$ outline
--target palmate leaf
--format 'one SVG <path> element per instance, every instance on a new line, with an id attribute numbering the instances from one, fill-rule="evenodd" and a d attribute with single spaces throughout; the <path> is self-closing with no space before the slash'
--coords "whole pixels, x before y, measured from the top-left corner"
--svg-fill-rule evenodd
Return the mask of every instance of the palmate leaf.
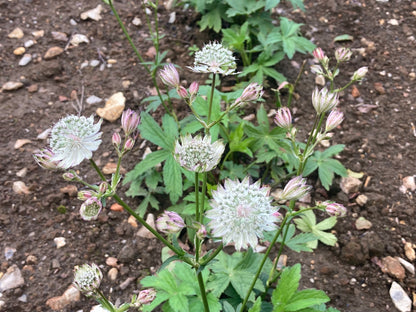
<path id="1" fill-rule="evenodd" d="M 295 293 L 299 287 L 299 283 L 301 276 L 300 274 L 301 268 L 300 264 L 295 264 L 294 266 L 284 269 L 278 282 L 277 286 L 273 292 L 272 297 L 272 302 L 275 307 L 282 307 L 282 309 L 276 309 L 273 311 L 285 311 L 284 308 L 287 303 L 290 302 L 291 298 Z"/>
<path id="2" fill-rule="evenodd" d="M 183 193 L 183 187 L 182 170 L 180 165 L 176 161 L 173 156 L 174 155 L 170 155 L 167 159 L 163 168 L 163 178 L 166 190 L 169 195 L 170 199 L 172 203 L 176 203 L 176 202 Z"/>

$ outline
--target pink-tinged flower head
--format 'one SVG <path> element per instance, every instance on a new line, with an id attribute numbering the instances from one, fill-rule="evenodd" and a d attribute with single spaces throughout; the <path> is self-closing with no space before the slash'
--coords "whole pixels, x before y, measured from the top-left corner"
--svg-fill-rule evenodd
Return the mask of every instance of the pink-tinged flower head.
<path id="1" fill-rule="evenodd" d="M 328 116 L 326 122 L 325 131 L 327 132 L 332 130 L 339 126 L 342 122 L 344 118 L 344 114 L 341 111 L 337 110 L 332 110 Z"/>
<path id="2" fill-rule="evenodd" d="M 58 161 L 53 160 L 54 156 L 54 154 L 51 149 L 47 148 L 45 148 L 39 152 L 32 155 L 39 166 L 45 169 L 51 170 L 64 169 L 60 166 L 60 162 Z"/>
<path id="3" fill-rule="evenodd" d="M 313 90 L 312 99 L 312 103 L 318 115 L 329 111 L 335 108 L 335 107 L 339 102 L 339 100 L 338 93 L 333 93 L 329 91 L 325 86 L 324 88 L 319 91 L 316 87 L 314 91 Z"/>
<path id="4" fill-rule="evenodd" d="M 360 81 L 364 78 L 368 71 L 368 67 L 362 67 L 355 71 L 351 79 L 355 81 Z"/>
<path id="5" fill-rule="evenodd" d="M 118 132 L 114 132 L 112 136 L 112 144 L 117 148 L 115 149 L 119 149 L 121 142 L 121 137 L 119 133 Z"/>
<path id="6" fill-rule="evenodd" d="M 326 202 L 322 202 L 321 204 L 329 215 L 332 216 L 342 217 L 346 215 L 347 211 L 347 209 L 342 205 L 341 204 L 329 201 L 324 201 Z"/>
<path id="7" fill-rule="evenodd" d="M 135 142 L 130 136 L 126 141 L 124 145 L 124 152 L 130 151 L 134 146 Z"/>
<path id="8" fill-rule="evenodd" d="M 193 138 L 190 134 L 186 135 L 181 137 L 180 140 L 176 141 L 174 156 L 176 160 L 181 166 L 190 171 L 197 172 L 207 172 L 213 170 L 217 165 L 221 159 L 225 147 L 221 140 L 218 140 L 211 144 L 211 138 L 208 134 L 202 138 L 199 134 Z"/>
<path id="9" fill-rule="evenodd" d="M 277 112 L 274 120 L 277 126 L 285 129 L 289 131 L 291 129 L 292 123 L 292 118 L 290 110 L 288 107 L 280 107 Z"/>
<path id="10" fill-rule="evenodd" d="M 102 205 L 101 200 L 95 197 L 91 197 L 91 198 L 86 199 L 80 208 L 80 214 L 82 219 L 86 221 L 97 220 L 98 216 L 102 209 Z"/>
<path id="11" fill-rule="evenodd" d="M 93 197 L 94 194 L 90 191 L 80 191 L 79 193 L 78 191 L 77 198 L 80 200 L 84 201 L 92 197 Z"/>
<path id="12" fill-rule="evenodd" d="M 159 72 L 159 75 L 163 82 L 165 84 L 170 87 L 174 88 L 178 88 L 180 84 L 180 79 L 179 74 L 174 65 L 172 64 L 168 64 L 164 66 L 164 69 Z"/>
<path id="13" fill-rule="evenodd" d="M 146 304 L 150 304 L 156 297 L 156 290 L 152 288 L 148 288 L 150 289 L 147 289 L 140 291 L 134 304 L 137 307 L 139 307 Z"/>
<path id="14" fill-rule="evenodd" d="M 211 229 L 214 237 L 221 237 L 224 244 L 234 243 L 237 250 L 250 246 L 254 249 L 257 246 L 259 238 L 263 238 L 263 232 L 276 229 L 276 218 L 273 214 L 277 210 L 271 205 L 270 188 L 261 186 L 259 181 L 250 185 L 250 180 L 247 176 L 243 181 L 226 179 L 223 186 L 219 185 L 216 191 L 212 192 L 211 209 L 206 213 L 206 217 L 212 220 L 208 225 Z"/>
<path id="15" fill-rule="evenodd" d="M 316 60 L 320 61 L 324 60 L 325 56 L 325 55 L 324 51 L 320 48 L 316 48 L 313 52 L 313 55 Z"/>
<path id="16" fill-rule="evenodd" d="M 200 73 L 211 73 L 216 74 L 229 75 L 236 74 L 235 72 L 237 65 L 234 56 L 232 55 L 232 51 L 222 46 L 222 44 L 213 42 L 215 43 L 210 43 L 204 46 L 202 50 L 195 53 L 194 67 L 189 67 L 192 71 Z"/>
<path id="17" fill-rule="evenodd" d="M 134 132 L 137 131 L 137 128 L 140 123 L 140 117 L 138 113 L 129 109 L 125 111 L 124 111 L 121 118 L 121 124 L 122 128 L 126 135 L 127 136 L 128 136 Z"/>
<path id="18" fill-rule="evenodd" d="M 78 165 L 85 159 L 90 159 L 92 156 L 92 152 L 97 150 L 101 142 L 101 135 L 100 128 L 102 120 L 95 124 L 93 116 L 89 117 L 70 115 L 62 119 L 52 128 L 51 135 L 50 146 L 52 153 L 51 161 L 59 162 L 59 167 L 66 169 Z"/>
<path id="19" fill-rule="evenodd" d="M 74 279 L 73 283 L 76 288 L 87 296 L 91 296 L 96 293 L 99 288 L 101 281 L 103 277 L 102 272 L 96 264 L 92 263 L 91 265 L 87 264 L 80 266 L 75 267 L 74 275 Z"/>
<path id="20" fill-rule="evenodd" d="M 263 87 L 257 83 L 251 83 L 244 89 L 242 95 L 238 98 L 235 101 L 234 105 L 236 105 L 249 102 L 258 100 L 263 94 Z"/>
<path id="21" fill-rule="evenodd" d="M 77 181 L 79 178 L 76 174 L 75 172 L 65 172 L 62 177 L 63 177 L 64 180 L 72 182 L 73 181 Z"/>
<path id="22" fill-rule="evenodd" d="M 335 51 L 335 57 L 338 63 L 342 62 L 349 61 L 352 55 L 352 53 L 350 49 L 343 47 L 339 48 Z"/>
<path id="23" fill-rule="evenodd" d="M 306 183 L 306 179 L 301 176 L 297 176 L 297 177 L 292 178 L 286 185 L 283 190 L 279 195 L 279 200 L 283 200 L 288 201 L 293 200 L 297 200 L 305 196 L 311 190 L 311 186 L 307 185 Z"/>
<path id="24" fill-rule="evenodd" d="M 156 221 L 156 226 L 159 231 L 163 233 L 170 234 L 174 234 L 179 232 L 186 226 L 184 220 L 175 212 L 169 211 L 165 211 Z"/>

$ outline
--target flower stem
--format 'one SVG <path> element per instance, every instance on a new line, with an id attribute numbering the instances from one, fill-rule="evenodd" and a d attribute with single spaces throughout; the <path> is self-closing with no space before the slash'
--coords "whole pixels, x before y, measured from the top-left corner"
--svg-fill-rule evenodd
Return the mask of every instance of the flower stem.
<path id="1" fill-rule="evenodd" d="M 198 283 L 200 288 L 202 300 L 203 301 L 204 309 L 205 312 L 210 312 L 209 307 L 205 290 L 205 287 L 202 275 L 202 272 L 198 272 L 197 275 Z"/>
<path id="2" fill-rule="evenodd" d="M 221 243 L 213 253 L 204 261 L 200 263 L 201 266 L 205 266 L 206 265 L 212 260 L 220 253 L 218 252 L 221 252 L 223 248 L 223 243 Z"/>
<path id="3" fill-rule="evenodd" d="M 209 125 L 211 121 L 212 109 L 213 101 L 215 86 L 216 74 L 211 74 L 213 75 L 211 89 L 210 97 L 209 102 L 209 106 L 208 115 L 207 124 Z"/>
<path id="4" fill-rule="evenodd" d="M 273 247 L 286 224 L 289 218 L 289 214 L 286 214 L 283 220 L 279 229 L 276 233 L 268 248 L 265 253 L 263 258 L 252 282 L 240 309 L 241 312 L 244 312 L 247 303 L 251 293 L 259 276 L 268 257 Z M 281 243 L 284 244 L 284 241 Z"/>

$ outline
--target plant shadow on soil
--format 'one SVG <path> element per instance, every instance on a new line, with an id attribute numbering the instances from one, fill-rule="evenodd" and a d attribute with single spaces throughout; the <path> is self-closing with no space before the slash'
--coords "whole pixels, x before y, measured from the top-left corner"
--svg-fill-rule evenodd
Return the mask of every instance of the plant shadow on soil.
<path id="1" fill-rule="evenodd" d="M 151 83 L 130 48 L 109 9 L 105 7 L 102 21 L 80 20 L 80 13 L 95 7 L 100 1 L 78 1 L 75 7 L 62 0 L 50 1 L 1 1 L 0 28 L 4 38 L 0 44 L 1 84 L 11 81 L 22 81 L 24 87 L 14 91 L 0 93 L 1 112 L 0 153 L 3 173 L 0 177 L 0 247 L 1 273 L 16 263 L 26 280 L 22 286 L 4 292 L 1 298 L 5 303 L 3 311 L 51 311 L 46 304 L 48 298 L 60 295 L 71 285 L 74 266 L 90 261 L 102 265 L 106 277 L 110 267 L 104 263 L 107 256 L 117 257 L 119 273 L 115 281 L 104 278 L 103 289 L 114 300 L 127 301 L 138 288 L 135 281 L 155 271 L 160 264 L 161 245 L 154 240 L 136 237 L 137 229 L 129 225 L 127 213 L 105 210 L 97 221 L 86 223 L 77 215 L 80 204 L 60 175 L 43 170 L 36 165 L 30 154 L 47 144 L 36 137 L 62 117 L 76 112 L 68 100 L 73 89 L 79 92 L 84 85 L 86 97 L 94 95 L 104 99 L 121 90 L 126 97 L 126 108 L 141 109 L 140 101 L 151 93 Z M 360 66 L 369 66 L 369 73 L 364 82 L 356 86 L 359 96 L 349 90 L 342 95 L 340 107 L 346 117 L 331 142 L 347 144 L 339 159 L 348 168 L 356 172 L 363 172 L 367 183 L 358 193 L 347 195 L 338 190 L 339 181 L 335 181 L 334 192 L 327 193 L 313 178 L 309 182 L 315 184 L 314 200 L 334 199 L 348 207 L 348 215 L 334 227 L 339 241 L 335 247 L 320 246 L 315 252 L 298 254 L 288 251 L 288 264 L 302 263 L 302 287 L 314 287 L 325 291 L 331 298 L 330 304 L 342 311 L 360 312 L 396 311 L 388 292 L 394 279 L 411 295 L 416 291 L 416 278 L 408 273 L 401 281 L 381 272 L 373 257 L 399 256 L 405 259 L 403 240 L 415 243 L 415 206 L 412 193 L 403 194 L 399 190 L 403 177 L 415 174 L 415 158 L 413 149 L 416 139 L 413 132 L 415 93 L 415 21 L 416 1 L 339 0 L 323 1 L 305 1 L 306 14 L 283 5 L 279 13 L 303 24 L 303 34 L 332 56 L 336 47 L 346 45 L 354 51 L 353 59 L 343 67 L 340 81 L 345 82 Z M 160 17 L 162 32 L 166 34 L 162 41 L 162 50 L 169 50 L 168 59 L 184 68 L 193 62 L 188 50 L 194 44 L 200 47 L 214 38 L 208 33 L 198 33 L 196 14 L 177 9 L 176 21 L 172 24 L 167 23 L 170 12 L 161 6 Z M 293 104 L 296 125 L 304 132 L 310 129 L 313 113 L 310 96 L 314 86 L 314 76 L 309 69 L 312 56 L 297 54 L 294 59 L 282 62 L 277 69 L 293 81 L 303 60 L 309 60 L 297 92 L 299 96 Z M 135 27 L 131 22 L 136 15 L 144 21 L 142 10 L 130 1 L 123 0 L 116 3 L 119 13 L 142 53 L 147 53 L 150 43 L 145 25 Z M 55 40 L 50 32 L 81 33 L 90 37 L 90 43 L 71 48 L 52 60 L 41 59 L 46 51 L 53 46 L 65 47 L 68 42 Z M 120 124 L 104 122 L 102 127 L 104 134 L 103 143 L 94 158 L 101 167 L 116 160 L 116 154 L 111 149 L 111 134 Z M 21 57 L 13 54 L 14 50 L 30 39 L 37 42 L 25 52 L 32 54 L 33 60 L 27 66 L 17 66 Z M 117 61 L 111 68 L 87 67 L 80 69 L 83 62 L 99 59 L 98 53 Z M 88 311 L 96 303 L 82 296 L 80 301 L 70 304 L 61 311 Z M 131 170 L 144 151 L 137 142 L 136 147 L 123 164 L 125 170 Z M 18 195 L 12 190 L 13 182 L 21 180 L 28 186 L 29 195 Z M 372 222 L 372 229 L 359 231 L 354 227 L 357 217 L 364 217 Z M 90 181 L 95 181 L 95 174 L 85 161 L 77 170 Z M 6 36 L 17 26 L 24 31 L 23 39 L 11 39 Z M 344 33 L 354 37 L 352 41 L 334 43 L 333 38 Z M 360 194 L 366 195 L 369 200 L 363 207 L 356 205 L 355 198 Z M 85 115 L 93 114 L 103 103 L 86 105 Z M 191 77 L 203 82 L 202 78 L 182 69 L 181 74 L 190 83 Z M 55 237 L 65 237 L 66 245 L 58 250 L 54 244 Z M 274 94 L 266 92 L 268 109 L 273 108 Z M 5 252 L 7 246 L 16 250 L 11 258 L 6 259 Z M 15 149 L 16 140 L 27 139 L 32 141 Z M 44 30 L 44 36 L 35 39 L 32 31 Z M 140 199 L 125 198 L 135 207 Z M 58 210 L 59 206 L 67 207 L 63 215 Z M 187 114 L 184 106 L 179 106 L 180 113 Z"/>

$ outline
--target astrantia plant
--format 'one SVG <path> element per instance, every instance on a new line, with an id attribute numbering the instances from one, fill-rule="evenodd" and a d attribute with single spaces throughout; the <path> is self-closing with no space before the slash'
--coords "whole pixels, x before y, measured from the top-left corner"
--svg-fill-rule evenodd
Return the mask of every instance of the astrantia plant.
<path id="1" fill-rule="evenodd" d="M 201 74 L 211 74 L 211 86 L 200 86 L 195 82 L 188 87 L 182 86 L 175 67 L 169 66 L 161 73 L 162 79 L 188 106 L 193 116 L 177 121 L 172 115 L 164 115 L 160 126 L 146 111 L 140 115 L 128 109 L 121 117 L 121 126 L 124 132 L 124 139 L 118 132 L 112 135 L 112 144 L 118 156 L 117 168 L 111 179 L 107 179 L 92 158 L 92 152 L 98 148 L 101 136 L 99 129 L 101 121 L 95 125 L 92 118 L 72 116 L 57 123 L 52 132 L 51 147 L 36 154 L 35 159 L 42 168 L 65 170 L 64 177 L 67 181 L 81 183 L 89 189 L 80 192 L 78 198 L 84 201 L 80 210 L 81 218 L 94 222 L 110 197 L 166 246 L 162 252 L 163 263 L 156 275 L 142 278 L 141 283 L 147 289 L 132 297 L 132 301 L 115 307 L 99 289 L 103 276 L 97 265 L 84 265 L 76 269 L 73 283 L 85 294 L 97 300 L 102 308 L 112 312 L 121 312 L 137 308 L 143 311 L 152 311 L 162 305 L 162 311 L 225 311 L 242 312 L 281 311 L 327 311 L 324 304 L 330 300 L 321 290 L 298 290 L 300 277 L 300 265 L 281 268 L 277 265 L 284 248 L 288 247 L 296 251 L 310 251 L 318 246 L 318 240 L 326 244 L 334 244 L 337 238 L 327 231 L 336 223 L 336 219 L 348 213 L 343 205 L 328 201 L 307 207 L 295 205 L 297 201 L 312 191 L 306 176 L 317 168 L 324 186 L 328 187 L 334 173 L 343 173 L 337 162 L 318 158 L 326 153 L 316 150 L 319 143 L 328 138 L 328 132 L 340 126 L 344 115 L 335 109 L 339 100 L 338 92 L 344 88 L 335 89 L 332 73 L 329 68 L 330 61 L 321 49 L 314 53 L 321 67 L 322 72 L 332 79 L 330 88 L 314 91 L 311 104 L 316 110 L 316 118 L 305 144 L 296 140 L 297 126 L 293 121 L 289 107 L 280 107 L 274 119 L 277 126 L 271 130 L 267 113 L 261 107 L 257 115 L 259 126 L 249 125 L 246 130 L 237 113 L 243 103 L 250 105 L 261 98 L 263 90 L 260 84 L 251 84 L 245 89 L 228 94 L 217 91 L 215 80 L 232 73 L 235 69 L 233 55 L 216 45 L 217 52 L 223 52 L 223 56 L 215 54 L 211 43 L 204 52 L 212 53 L 219 62 L 214 63 L 212 58 L 203 59 L 200 54 L 194 68 L 202 65 Z M 159 146 L 135 167 L 136 172 L 128 177 L 135 187 L 140 186 L 142 174 L 148 177 L 147 186 L 156 189 L 163 180 L 165 194 L 169 194 L 176 204 L 160 214 L 156 222 L 156 229 L 149 224 L 116 193 L 122 176 L 120 172 L 121 160 L 132 148 L 138 137 L 138 129 L 142 137 Z M 281 156 L 283 161 L 292 161 L 291 179 L 286 183 L 274 180 L 274 176 L 258 178 L 255 183 L 246 173 L 241 179 L 221 179 L 233 153 L 244 153 L 248 158 L 260 153 L 265 146 L 270 149 L 256 159 Z M 102 181 L 90 183 L 83 180 L 77 172 L 67 169 L 78 164 L 84 159 L 88 159 Z M 317 224 L 313 210 L 325 211 L 331 216 Z M 264 184 L 266 180 L 283 188 L 270 197 L 272 187 Z M 348 52 L 339 50 L 337 64 L 348 58 Z M 241 175 L 255 164 L 240 162 Z M 330 156 L 340 150 L 336 145 L 327 149 Z M 236 251 L 227 253 L 223 250 L 226 245 L 235 247 Z M 359 70 L 355 78 L 362 80 L 365 70 Z M 187 241 L 190 247 L 185 250 L 180 240 Z M 160 172 L 153 167 L 163 162 Z M 302 233 L 296 235 L 295 224 Z"/>

